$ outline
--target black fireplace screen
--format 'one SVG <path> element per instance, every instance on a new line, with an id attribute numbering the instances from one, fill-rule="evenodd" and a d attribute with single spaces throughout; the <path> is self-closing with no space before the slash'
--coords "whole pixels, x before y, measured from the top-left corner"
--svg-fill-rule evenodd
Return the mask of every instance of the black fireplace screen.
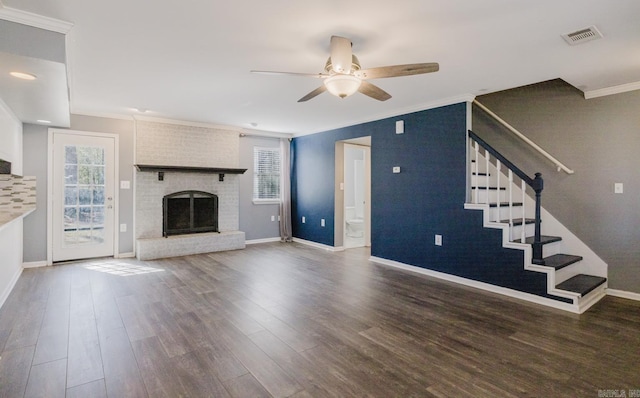
<path id="1" fill-rule="evenodd" d="M 199 191 L 181 191 L 164 196 L 163 201 L 163 236 L 207 232 L 218 232 L 218 198 L 215 194 Z"/>

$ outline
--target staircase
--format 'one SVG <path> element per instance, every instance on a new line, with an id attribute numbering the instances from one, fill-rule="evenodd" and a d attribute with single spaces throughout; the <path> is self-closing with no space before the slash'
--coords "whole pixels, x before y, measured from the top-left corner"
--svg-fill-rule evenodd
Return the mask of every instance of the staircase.
<path id="1" fill-rule="evenodd" d="M 524 250 L 524 270 L 547 273 L 547 296 L 536 301 L 581 314 L 603 297 L 607 288 L 606 265 L 597 256 L 541 207 L 541 194 L 543 190 L 543 180 L 538 172 L 534 178 L 528 176 L 473 132 L 469 131 L 470 147 L 470 176 L 469 196 L 465 208 L 483 211 L 484 228 L 502 229 L 503 233 L 502 245 L 506 248 Z M 571 236 L 570 242 L 564 242 L 560 233 Z M 585 262 L 585 255 L 589 260 Z"/>

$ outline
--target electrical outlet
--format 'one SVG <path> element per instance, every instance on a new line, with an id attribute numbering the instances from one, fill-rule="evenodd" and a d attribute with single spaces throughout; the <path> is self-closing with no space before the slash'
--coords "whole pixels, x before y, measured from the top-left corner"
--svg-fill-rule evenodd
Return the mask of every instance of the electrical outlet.
<path id="1" fill-rule="evenodd" d="M 121 224 L 120 225 L 120 232 L 127 232 L 127 224 L 123 224 L 125 223 Z"/>
<path id="2" fill-rule="evenodd" d="M 120 181 L 120 188 L 123 189 L 130 189 L 130 181 L 122 180 L 124 181 Z"/>
<path id="3" fill-rule="evenodd" d="M 623 183 L 614 183 L 614 193 L 621 194 L 623 193 Z"/>
<path id="4" fill-rule="evenodd" d="M 277 220 L 278 222 L 281 221 L 281 217 L 282 216 L 278 215 Z"/>
<path id="5" fill-rule="evenodd" d="M 325 219 L 321 219 L 321 227 L 325 227 Z"/>
<path id="6" fill-rule="evenodd" d="M 273 215 L 272 214 L 271 219 L 272 222 L 275 221 L 275 216 Z"/>
<path id="7" fill-rule="evenodd" d="M 400 173 L 401 170 L 399 166 L 395 166 L 392 168 L 392 172 L 395 173 Z"/>
<path id="8" fill-rule="evenodd" d="M 438 246 L 442 246 L 442 235 L 436 234 L 435 237 L 435 245 Z"/>
<path id="9" fill-rule="evenodd" d="M 302 216 L 301 222 L 304 223 L 306 223 L 306 219 L 305 216 Z"/>

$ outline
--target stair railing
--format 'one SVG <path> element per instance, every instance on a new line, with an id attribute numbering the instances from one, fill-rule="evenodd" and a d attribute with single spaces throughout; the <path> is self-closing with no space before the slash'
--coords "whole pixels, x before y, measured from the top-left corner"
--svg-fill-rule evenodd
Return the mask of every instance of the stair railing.
<path id="1" fill-rule="evenodd" d="M 513 196 L 514 174 L 521 180 L 522 202 L 522 224 L 520 242 L 525 244 L 526 240 L 525 232 L 526 220 L 524 208 L 526 196 L 526 185 L 530 186 L 535 193 L 535 219 L 534 224 L 535 228 L 534 237 L 532 244 L 532 263 L 542 265 L 544 265 L 541 236 L 541 195 L 544 184 L 540 173 L 536 173 L 534 178 L 530 177 L 495 149 L 470 130 L 467 132 L 473 149 L 472 158 L 474 161 L 474 171 L 477 182 L 479 177 L 480 147 L 484 148 L 485 168 L 487 175 L 485 179 L 486 204 L 490 204 L 489 195 L 490 190 L 488 173 L 489 173 L 491 162 L 491 155 L 495 160 L 495 166 L 497 170 L 497 202 L 495 205 L 497 208 L 495 221 L 500 222 L 501 207 L 508 206 L 509 217 L 508 221 L 511 228 L 514 226 L 513 207 L 514 203 Z M 500 182 L 503 164 L 507 168 L 508 187 L 507 185 L 509 199 L 507 204 L 501 203 L 501 197 L 500 193 L 501 187 Z M 473 193 L 473 203 L 479 203 L 479 196 L 480 184 L 478 183 Z"/>

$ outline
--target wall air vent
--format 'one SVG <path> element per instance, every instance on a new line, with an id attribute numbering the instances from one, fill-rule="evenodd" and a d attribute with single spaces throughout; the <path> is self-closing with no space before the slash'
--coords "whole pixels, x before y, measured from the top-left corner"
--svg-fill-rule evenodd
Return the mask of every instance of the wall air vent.
<path id="1" fill-rule="evenodd" d="M 596 27 L 592 25 L 592 26 L 577 31 L 562 35 L 563 39 L 570 45 L 577 45 L 586 42 L 602 38 L 603 36 Z"/>

